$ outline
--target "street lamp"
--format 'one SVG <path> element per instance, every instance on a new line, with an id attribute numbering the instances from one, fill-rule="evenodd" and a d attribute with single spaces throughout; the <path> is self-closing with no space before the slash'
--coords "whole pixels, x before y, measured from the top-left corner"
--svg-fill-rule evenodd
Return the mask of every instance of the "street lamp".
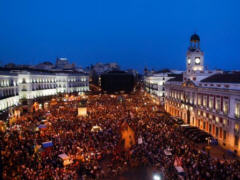
<path id="1" fill-rule="evenodd" d="M 161 176 L 157 174 L 153 175 L 153 180 L 161 180 Z"/>

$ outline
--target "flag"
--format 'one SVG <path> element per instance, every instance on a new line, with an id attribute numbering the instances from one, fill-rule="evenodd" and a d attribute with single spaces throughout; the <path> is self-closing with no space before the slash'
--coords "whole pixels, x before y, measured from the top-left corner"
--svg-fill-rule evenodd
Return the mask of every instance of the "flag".
<path id="1" fill-rule="evenodd" d="M 135 144 L 135 136 L 134 132 L 130 127 L 127 122 L 123 122 L 121 126 L 121 137 L 124 142 L 124 150 L 128 150 L 132 147 L 131 146 Z"/>

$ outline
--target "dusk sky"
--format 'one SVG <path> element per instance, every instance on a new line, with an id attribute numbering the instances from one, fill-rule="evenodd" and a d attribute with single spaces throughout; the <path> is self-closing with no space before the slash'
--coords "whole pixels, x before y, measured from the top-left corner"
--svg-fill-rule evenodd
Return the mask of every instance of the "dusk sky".
<path id="1" fill-rule="evenodd" d="M 146 0 L 33 0 L 0 0 L 0 59 L 1 65 L 11 62 L 18 64 L 36 64 L 45 61 L 55 62 L 56 57 L 67 57 L 70 62 L 84 67 L 97 62 L 117 62 L 123 69 L 132 68 L 142 71 L 145 66 L 156 69 L 167 68 L 185 70 L 185 57 L 189 42 L 190 36 L 195 32 L 201 37 L 201 47 L 205 54 L 205 64 L 211 69 L 217 68 L 229 70 L 234 69 L 240 69 L 240 0 L 234 0 Z"/>

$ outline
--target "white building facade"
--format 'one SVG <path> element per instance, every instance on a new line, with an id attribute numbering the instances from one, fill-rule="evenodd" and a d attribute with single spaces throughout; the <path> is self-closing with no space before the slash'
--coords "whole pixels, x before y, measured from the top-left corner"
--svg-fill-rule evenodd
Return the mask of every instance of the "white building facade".
<path id="1" fill-rule="evenodd" d="M 165 82 L 175 77 L 175 73 L 174 75 L 171 71 L 163 72 L 165 71 L 160 72 L 162 71 L 155 73 L 148 73 L 148 74 L 144 76 L 144 85 L 145 91 L 149 93 L 154 96 L 155 96 L 162 102 L 164 102 L 165 92 Z"/>
<path id="2" fill-rule="evenodd" d="M 186 63 L 187 69 L 182 76 L 177 77 L 166 82 L 166 89 L 165 110 L 173 116 L 181 117 L 186 123 L 199 128 L 209 133 L 218 140 L 220 145 L 227 149 L 233 150 L 238 153 L 240 152 L 240 143 L 239 139 L 240 135 L 240 72 L 208 71 L 204 69 L 204 62 L 203 64 L 204 57 L 199 45 L 200 39 L 196 34 L 191 37 L 191 44 L 187 54 Z"/>
<path id="3" fill-rule="evenodd" d="M 55 95 L 59 93 L 71 93 L 76 92 L 80 94 L 89 91 L 89 78 L 87 74 L 80 73 L 76 72 L 55 72 L 47 71 L 25 70 L 12 70 L 0 69 L 0 111 L 7 109 L 9 107 L 20 104 L 20 100 L 31 100 L 39 97 Z"/>

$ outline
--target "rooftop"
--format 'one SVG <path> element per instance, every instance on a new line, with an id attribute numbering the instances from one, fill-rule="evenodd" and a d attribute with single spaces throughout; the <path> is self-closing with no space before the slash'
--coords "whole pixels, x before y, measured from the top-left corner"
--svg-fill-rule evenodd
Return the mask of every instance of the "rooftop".
<path id="1" fill-rule="evenodd" d="M 0 72 L 4 74 L 12 74 L 13 72 L 16 73 L 19 71 L 19 72 L 24 71 L 31 72 L 29 73 L 36 74 L 50 74 L 61 73 L 76 74 L 84 74 L 84 73 L 72 70 L 53 70 L 55 71 L 35 69 L 27 67 L 22 68 L 22 67 L 6 68 L 0 67 Z"/>
<path id="2" fill-rule="evenodd" d="M 222 74 L 216 74 L 202 80 L 201 82 L 208 82 L 223 83 L 240 83 L 240 72 L 225 72 Z"/>
<path id="3" fill-rule="evenodd" d="M 170 76 L 175 77 L 167 81 L 175 81 L 182 82 L 183 80 L 183 74 L 172 74 L 168 76 Z"/>

